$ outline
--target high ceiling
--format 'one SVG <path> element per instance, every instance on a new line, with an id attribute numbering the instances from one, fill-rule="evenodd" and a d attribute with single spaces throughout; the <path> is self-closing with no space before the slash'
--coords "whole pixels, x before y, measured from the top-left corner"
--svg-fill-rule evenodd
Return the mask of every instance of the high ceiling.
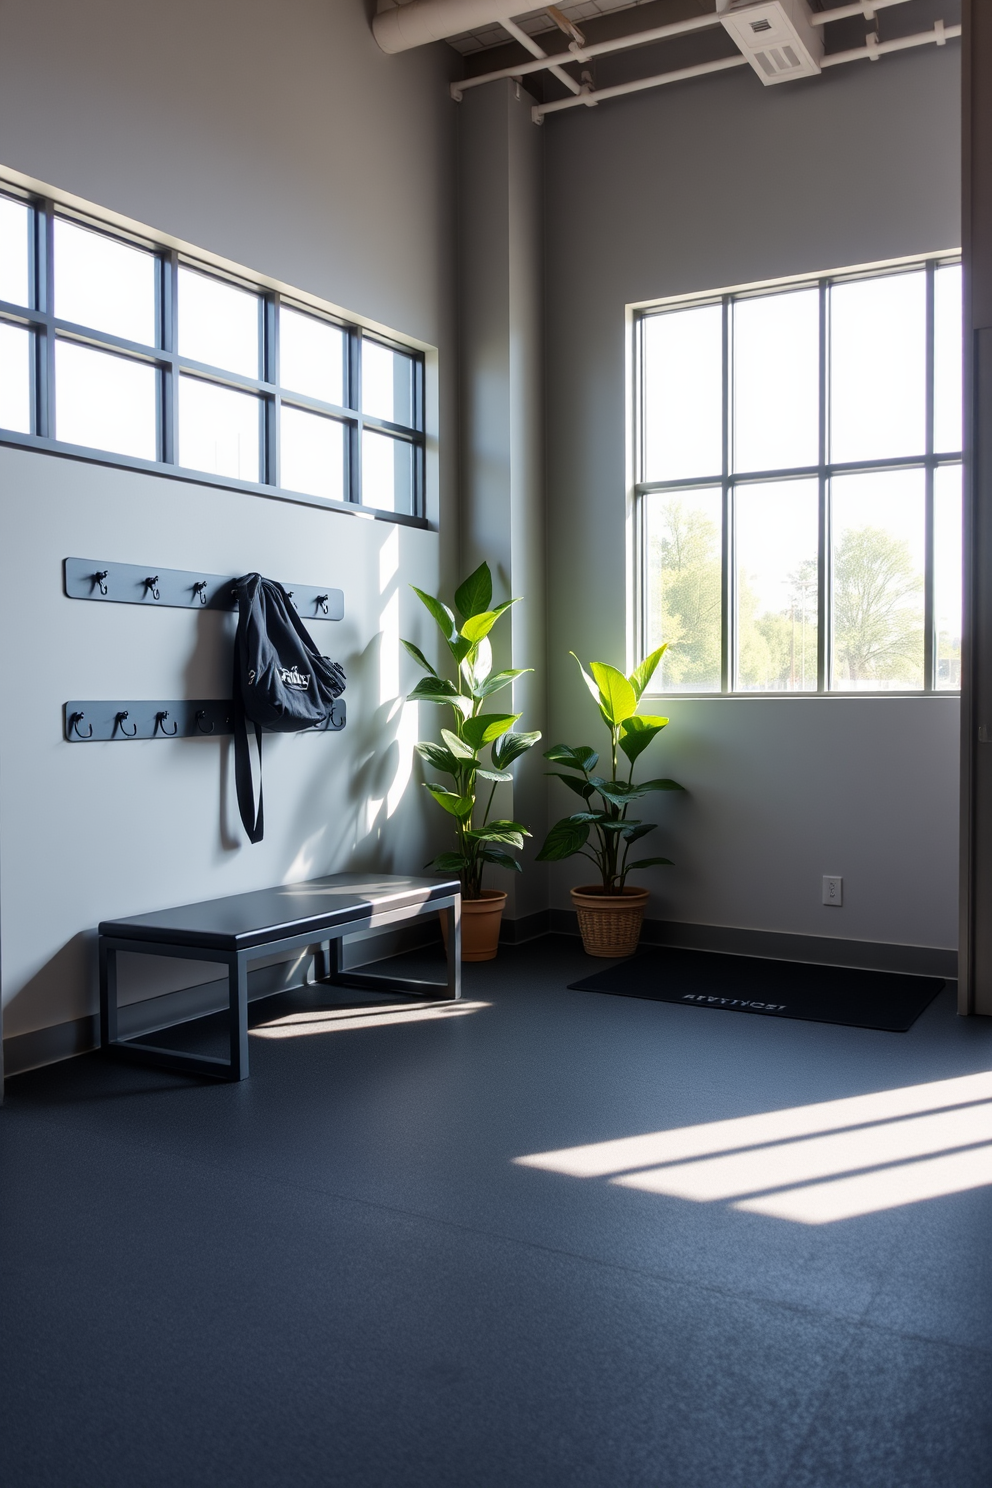
<path id="1" fill-rule="evenodd" d="M 578 25 L 592 17 L 633 8 L 651 2 L 651 0 L 559 0 L 558 9 L 570 20 Z M 507 45 L 508 34 L 498 22 L 450 38 L 448 43 L 465 56 L 493 47 Z M 513 19 L 520 28 L 534 36 L 556 30 L 555 24 L 543 7 L 529 11 L 524 11 Z"/>

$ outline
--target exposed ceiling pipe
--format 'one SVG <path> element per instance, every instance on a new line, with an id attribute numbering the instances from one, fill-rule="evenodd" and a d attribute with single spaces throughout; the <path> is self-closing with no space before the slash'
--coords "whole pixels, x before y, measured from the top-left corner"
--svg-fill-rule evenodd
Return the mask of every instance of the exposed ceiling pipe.
<path id="1" fill-rule="evenodd" d="M 540 65 L 548 70 L 574 94 L 578 95 L 582 90 L 581 85 L 560 66 L 551 61 L 541 46 L 511 20 L 507 18 L 500 23 L 510 36 L 534 57 L 540 59 Z"/>
<path id="2" fill-rule="evenodd" d="M 549 55 L 546 60 L 508 66 L 450 83 L 450 92 L 453 99 L 460 102 L 465 91 L 503 78 L 516 78 L 543 70 L 553 64 L 557 66 L 570 62 L 583 62 L 598 56 L 634 48 L 676 36 L 717 27 L 720 23 L 720 17 L 715 10 L 704 15 L 648 29 L 598 43 L 571 44 L 568 51 Z M 908 0 L 860 0 L 828 11 L 813 13 L 810 18 L 813 24 L 820 26 L 855 15 L 868 15 L 874 10 L 908 2 Z"/>
<path id="3" fill-rule="evenodd" d="M 534 122 L 540 125 L 546 115 L 578 106 L 593 106 L 604 100 L 747 64 L 745 56 L 735 56 L 718 61 L 678 70 L 598 90 L 593 90 L 583 95 L 534 106 L 531 111 Z M 947 26 L 938 21 L 932 30 L 883 42 L 870 41 L 866 46 L 824 56 L 820 66 L 828 66 L 860 60 L 872 60 L 887 53 L 929 44 L 944 45 L 947 39 L 961 36 L 962 26 L 957 24 Z"/>
<path id="4" fill-rule="evenodd" d="M 529 0 L 408 0 L 408 2 L 380 12 L 373 19 L 372 28 L 376 41 L 385 52 L 393 54 L 437 41 L 496 22 L 500 22 L 526 12 Z"/>

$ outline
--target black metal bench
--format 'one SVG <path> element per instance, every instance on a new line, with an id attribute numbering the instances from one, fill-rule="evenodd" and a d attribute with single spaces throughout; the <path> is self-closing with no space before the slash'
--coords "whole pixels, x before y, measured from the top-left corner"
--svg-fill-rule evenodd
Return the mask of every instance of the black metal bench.
<path id="1" fill-rule="evenodd" d="M 99 924 L 101 1047 L 134 1061 L 230 1081 L 240 1081 L 248 1076 L 248 965 L 251 960 L 281 952 L 313 947 L 315 981 L 329 985 L 423 997 L 433 995 L 440 1001 L 460 999 L 460 882 L 402 876 L 346 873 Z M 179 1051 L 118 1037 L 117 953 L 121 951 L 223 963 L 228 971 L 229 1059 Z M 442 983 L 343 969 L 342 936 L 359 931 L 382 928 L 438 911 L 447 917 L 447 981 Z"/>

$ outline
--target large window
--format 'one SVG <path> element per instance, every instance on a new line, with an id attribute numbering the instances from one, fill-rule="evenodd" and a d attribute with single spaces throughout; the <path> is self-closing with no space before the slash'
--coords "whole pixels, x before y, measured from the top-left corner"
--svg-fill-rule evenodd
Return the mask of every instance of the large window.
<path id="1" fill-rule="evenodd" d="M 946 692 L 960 686 L 961 572 L 961 268 L 956 261 L 936 259 L 881 272 L 854 272 L 776 288 L 704 298 L 644 312 L 637 318 L 637 521 L 639 643 L 642 654 L 669 643 L 655 682 L 666 693 Z"/>
<path id="2" fill-rule="evenodd" d="M 356 504 L 401 520 L 422 521 L 424 472 L 424 367 L 422 355 L 288 297 L 198 263 L 173 249 L 117 232 L 46 200 L 0 193 L 0 440 L 318 502 Z"/>

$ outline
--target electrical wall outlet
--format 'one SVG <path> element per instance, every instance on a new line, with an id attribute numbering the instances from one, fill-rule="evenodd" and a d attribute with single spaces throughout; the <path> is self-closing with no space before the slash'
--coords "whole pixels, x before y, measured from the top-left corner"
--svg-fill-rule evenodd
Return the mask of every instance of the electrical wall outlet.
<path id="1" fill-rule="evenodd" d="M 822 903 L 826 906 L 841 907 L 843 903 L 843 880 L 841 876 L 832 876 L 824 875 L 822 881 Z"/>

